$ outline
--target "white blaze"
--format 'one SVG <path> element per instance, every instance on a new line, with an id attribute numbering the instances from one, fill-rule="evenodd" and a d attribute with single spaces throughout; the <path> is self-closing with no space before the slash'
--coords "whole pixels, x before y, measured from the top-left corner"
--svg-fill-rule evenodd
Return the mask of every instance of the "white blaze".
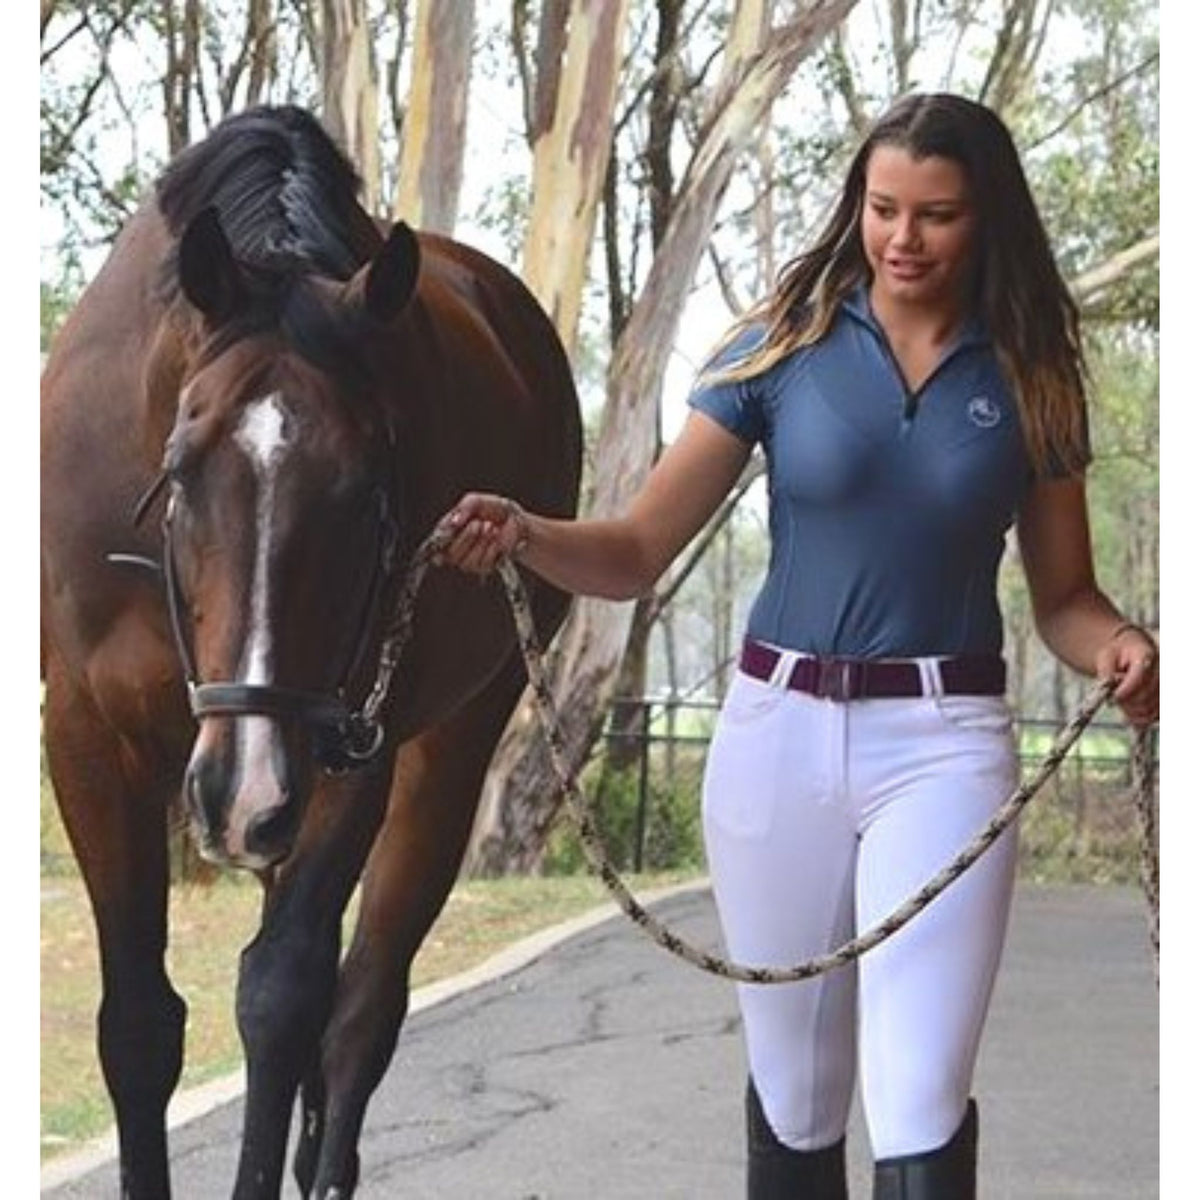
<path id="1" fill-rule="evenodd" d="M 273 393 L 248 405 L 233 436 L 252 464 L 256 483 L 254 557 L 247 638 L 243 650 L 239 674 L 243 683 L 261 685 L 272 683 L 272 641 L 268 617 L 270 605 L 269 566 L 272 548 L 272 532 L 278 477 L 287 446 L 285 411 L 278 393 Z M 229 833 L 234 842 L 243 844 L 247 820 L 256 812 L 278 801 L 280 786 L 272 767 L 272 751 L 276 732 L 271 718 L 251 715 L 238 722 L 237 752 L 240 763 L 237 791 L 231 810 Z"/>
<path id="2" fill-rule="evenodd" d="M 286 447 L 283 407 L 276 392 L 248 406 L 234 435 L 235 441 L 247 454 L 253 467 L 257 484 L 255 525 L 256 531 L 249 634 L 242 661 L 243 682 L 262 685 L 269 682 L 270 650 L 270 631 L 267 623 L 269 595 L 268 565 L 271 547 L 271 530 L 279 465 Z"/>

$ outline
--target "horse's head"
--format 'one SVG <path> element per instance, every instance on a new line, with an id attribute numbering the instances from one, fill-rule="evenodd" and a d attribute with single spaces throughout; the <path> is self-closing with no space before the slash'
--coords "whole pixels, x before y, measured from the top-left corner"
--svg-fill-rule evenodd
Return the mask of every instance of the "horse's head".
<path id="1" fill-rule="evenodd" d="M 216 860 L 262 869 L 290 853 L 314 779 L 314 767 L 371 755 L 379 730 L 355 728 L 346 688 L 373 671 L 384 598 L 394 580 L 400 517 L 390 415 L 374 392 L 371 340 L 411 299 L 418 267 L 416 240 L 400 225 L 372 261 L 347 282 L 255 271 L 236 261 L 215 214 L 207 210 L 189 225 L 178 246 L 178 278 L 181 294 L 203 316 L 204 342 L 181 390 L 164 465 L 169 484 L 166 556 L 171 605 L 199 728 L 183 789 L 203 853 Z"/>

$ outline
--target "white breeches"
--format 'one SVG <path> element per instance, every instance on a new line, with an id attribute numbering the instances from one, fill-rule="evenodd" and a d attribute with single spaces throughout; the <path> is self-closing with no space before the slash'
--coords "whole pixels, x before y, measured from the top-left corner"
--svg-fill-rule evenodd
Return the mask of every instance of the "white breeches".
<path id="1" fill-rule="evenodd" d="M 938 697 L 834 702 L 783 689 L 738 673 L 731 686 L 709 754 L 704 791 L 704 824 L 709 867 L 727 950 L 740 964 L 785 968 L 831 950 L 890 914 L 970 842 L 1016 787 L 1017 767 L 1009 711 L 1003 697 Z M 780 1141 L 801 1151 L 831 1145 L 845 1133 L 858 1063 L 865 1114 L 875 1159 L 924 1152 L 948 1141 L 964 1115 L 980 1038 L 1005 936 L 1015 874 L 1017 843 L 1011 828 L 969 870 L 899 932 L 849 966 L 796 984 L 737 985 L 751 1073 L 768 1119 Z"/>

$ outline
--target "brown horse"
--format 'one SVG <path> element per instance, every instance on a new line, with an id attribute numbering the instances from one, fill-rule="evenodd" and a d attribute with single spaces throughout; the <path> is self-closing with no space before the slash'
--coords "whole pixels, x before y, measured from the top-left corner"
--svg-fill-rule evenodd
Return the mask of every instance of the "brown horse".
<path id="1" fill-rule="evenodd" d="M 390 1061 L 407 1006 L 409 965 L 456 878 L 490 756 L 523 686 L 523 669 L 502 591 L 435 568 L 418 596 L 412 633 L 376 723 L 362 717 L 403 575 L 415 549 L 464 489 L 504 491 L 542 512 L 572 514 L 578 497 L 581 445 L 578 403 L 567 362 L 549 321 L 517 278 L 475 250 L 398 225 L 385 237 L 358 204 L 355 173 L 312 117 L 291 107 L 235 115 L 173 161 L 63 328 L 44 370 L 42 422 L 42 625 L 47 755 L 58 802 L 94 906 L 103 975 L 98 1050 L 118 1121 L 123 1195 L 158 1200 L 170 1194 L 164 1108 L 180 1074 L 185 1006 L 165 974 L 169 810 L 180 795 L 204 855 L 257 872 L 265 885 L 261 929 L 241 957 L 235 1012 L 248 1066 L 245 1120 L 235 1197 L 278 1196 L 296 1095 L 304 1116 L 293 1169 L 304 1196 L 349 1197 L 358 1178 L 357 1142 L 369 1097 Z M 549 638 L 566 612 L 566 597 L 529 580 L 541 637 Z M 342 912 L 361 879 L 361 913 L 343 956 Z"/>

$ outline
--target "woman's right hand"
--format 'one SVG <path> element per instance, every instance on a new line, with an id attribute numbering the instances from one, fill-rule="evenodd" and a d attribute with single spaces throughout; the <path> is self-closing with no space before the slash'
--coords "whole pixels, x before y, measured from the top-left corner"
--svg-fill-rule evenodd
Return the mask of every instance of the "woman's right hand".
<path id="1" fill-rule="evenodd" d="M 446 565 L 484 577 L 494 570 L 503 556 L 518 557 L 528 543 L 530 531 L 527 515 L 517 503 L 505 497 L 484 493 L 467 493 L 438 521 L 437 530 L 450 536 L 435 560 L 439 565 Z"/>

